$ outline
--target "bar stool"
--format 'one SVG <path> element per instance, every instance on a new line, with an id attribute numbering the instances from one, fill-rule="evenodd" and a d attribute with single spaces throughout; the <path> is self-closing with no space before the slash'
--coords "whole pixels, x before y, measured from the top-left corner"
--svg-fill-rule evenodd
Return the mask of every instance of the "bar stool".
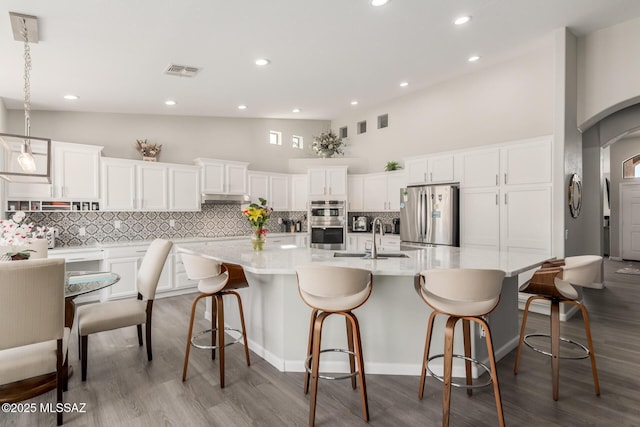
<path id="1" fill-rule="evenodd" d="M 514 370 L 514 374 L 518 373 L 519 362 L 523 343 L 534 350 L 552 358 L 552 375 L 553 399 L 557 401 L 559 396 L 559 359 L 581 359 L 590 358 L 596 396 L 600 396 L 600 390 L 589 320 L 587 310 L 579 300 L 579 294 L 573 286 L 601 288 L 601 286 L 593 283 L 600 273 L 603 257 L 594 255 L 566 257 L 562 260 L 545 263 L 533 276 L 530 280 L 520 287 L 519 292 L 535 294 L 528 299 L 525 306 Z M 559 307 L 560 303 L 576 305 L 582 313 L 588 344 L 588 348 L 582 344 L 560 336 L 560 330 Z M 545 300 L 550 302 L 550 334 L 525 334 L 526 323 L 530 305 L 533 300 Z M 551 352 L 540 349 L 528 342 L 529 337 L 549 337 L 551 341 Z M 564 342 L 577 347 L 584 353 L 578 356 L 560 356 L 560 342 Z"/>
<path id="2" fill-rule="evenodd" d="M 240 342 L 241 338 L 225 344 L 225 330 L 233 331 L 241 334 L 244 344 L 247 366 L 251 366 L 241 298 L 236 289 L 248 287 L 242 268 L 232 264 L 222 264 L 215 260 L 191 254 L 182 253 L 181 257 L 188 277 L 193 280 L 199 280 L 198 289 L 201 293 L 197 296 L 192 305 L 186 349 L 183 371 L 182 382 L 186 379 L 191 345 L 200 349 L 212 349 L 212 359 L 215 359 L 215 350 L 219 349 L 220 357 L 219 365 L 220 373 L 220 387 L 224 389 L 225 383 L 224 373 L 225 361 L 225 347 Z M 193 335 L 193 327 L 196 308 L 198 301 L 207 297 L 212 297 L 212 328 Z M 224 295 L 233 295 L 237 298 L 242 331 L 224 326 L 224 312 L 223 299 Z M 211 332 L 211 345 L 204 345 L 195 343 L 198 337 Z M 216 346 L 216 334 L 218 342 Z"/>
<path id="3" fill-rule="evenodd" d="M 429 316 L 418 397 L 423 398 L 426 373 L 443 382 L 443 413 L 442 426 L 448 426 L 450 416 L 451 386 L 466 388 L 470 397 L 474 388 L 484 387 L 493 383 L 493 387 L 499 423 L 500 427 L 505 425 L 501 400 L 493 345 L 489 325 L 483 317 L 492 312 L 499 303 L 503 279 L 505 275 L 504 271 L 496 270 L 468 269 L 439 269 L 422 271 L 416 279 L 416 290 L 422 298 L 434 311 Z M 485 335 L 490 368 L 471 357 L 470 322 L 475 322 L 481 327 Z M 448 316 L 445 332 L 444 353 L 429 357 L 429 353 L 435 317 L 440 314 Z M 454 330 L 457 320 L 462 320 L 465 356 L 453 354 Z M 459 358 L 465 360 L 466 384 L 452 382 L 453 358 Z M 482 384 L 473 384 L 471 374 L 472 362 L 490 374 L 490 380 Z M 444 376 L 437 375 L 429 369 L 428 363 L 437 358 L 444 358 Z"/>
<path id="4" fill-rule="evenodd" d="M 306 395 L 309 391 L 309 380 L 311 380 L 311 390 L 309 420 L 309 425 L 313 427 L 315 422 L 318 379 L 342 379 L 351 378 L 352 389 L 356 388 L 356 374 L 359 378 L 364 421 L 369 421 L 369 415 L 364 366 L 360 330 L 358 321 L 352 311 L 365 303 L 371 294 L 372 284 L 372 276 L 371 272 L 361 269 L 320 265 L 309 265 L 297 267 L 297 276 L 298 288 L 301 298 L 312 310 L 310 322 L 307 355 L 305 363 L 305 370 L 304 391 Z M 321 349 L 321 340 L 323 321 L 332 314 L 338 314 L 345 317 L 348 349 Z M 320 354 L 326 352 L 340 352 L 349 354 L 350 374 L 338 377 L 323 376 L 319 374 Z M 358 370 L 355 369 L 356 359 Z"/>

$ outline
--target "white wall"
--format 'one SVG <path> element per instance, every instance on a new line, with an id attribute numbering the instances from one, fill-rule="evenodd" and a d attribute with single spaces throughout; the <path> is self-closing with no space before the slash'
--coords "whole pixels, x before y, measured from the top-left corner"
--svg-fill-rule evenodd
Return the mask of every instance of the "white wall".
<path id="1" fill-rule="evenodd" d="M 366 109 L 356 106 L 347 113 L 332 120 L 331 125 L 335 131 L 346 125 L 349 133 L 347 156 L 369 158 L 369 172 L 382 171 L 387 161 L 398 160 L 408 156 L 431 153 L 552 134 L 554 127 L 554 37 L 548 37 L 536 48 L 519 57 L 416 92 L 375 107 Z M 389 114 L 389 128 L 377 129 L 377 115 Z M 356 122 L 367 120 L 367 133 L 356 136 Z"/>
<path id="2" fill-rule="evenodd" d="M 585 130 L 612 112 L 636 103 L 640 102 L 640 57 L 640 18 L 635 19 L 603 29 L 580 38 L 578 45 L 578 123 L 581 129 Z"/>
<path id="3" fill-rule="evenodd" d="M 32 136 L 44 136 L 54 140 L 104 146 L 103 156 L 110 157 L 141 159 L 140 154 L 136 150 L 136 139 L 143 139 L 163 145 L 159 161 L 190 164 L 197 157 L 204 157 L 248 161 L 252 170 L 287 172 L 289 158 L 315 157 L 310 148 L 313 137 L 329 127 L 329 121 L 303 120 L 251 119 L 173 116 L 32 111 L 31 132 Z M 8 110 L 9 130 L 20 133 L 24 114 L 21 110 Z M 270 130 L 282 132 L 283 146 L 270 146 L 268 136 Z M 304 137 L 305 150 L 292 149 L 291 138 L 293 134 Z"/>

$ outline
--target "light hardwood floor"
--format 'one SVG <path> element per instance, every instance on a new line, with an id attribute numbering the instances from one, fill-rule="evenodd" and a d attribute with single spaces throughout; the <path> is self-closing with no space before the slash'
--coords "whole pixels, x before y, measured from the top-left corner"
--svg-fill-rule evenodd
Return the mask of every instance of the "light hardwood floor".
<path id="1" fill-rule="evenodd" d="M 64 396 L 65 403 L 86 403 L 86 413 L 65 414 L 65 426 L 304 426 L 308 420 L 308 397 L 302 393 L 303 375 L 299 373 L 281 373 L 253 353 L 251 367 L 245 366 L 243 348 L 238 345 L 227 348 L 226 389 L 219 389 L 217 361 L 212 363 L 208 352 L 193 350 L 187 381 L 183 383 L 181 377 L 188 317 L 193 295 L 156 300 L 154 307 L 154 361 L 147 364 L 145 349 L 138 347 L 135 328 L 92 335 L 89 340 L 88 379 L 85 384 L 80 381 L 77 343 L 74 332 L 69 354 L 76 371 Z M 506 423 L 513 426 L 640 426 L 640 276 L 616 274 L 615 269 L 630 265 L 640 268 L 640 263 L 606 261 L 605 266 L 605 290 L 585 290 L 584 301 L 589 310 L 602 395 L 595 397 L 589 361 L 560 361 L 560 400 L 556 403 L 551 396 L 550 359 L 524 348 L 518 376 L 513 375 L 515 351 L 497 363 Z M 428 378 L 424 401 L 417 398 L 419 377 L 367 375 L 371 426 L 433 426 L 441 424 L 441 384 Z M 363 426 L 358 390 L 352 390 L 348 381 L 322 381 L 320 385 L 316 425 L 321 426 Z M 492 391 L 489 387 L 475 391 L 470 399 L 463 390 L 453 390 L 451 426 L 492 426 L 498 424 Z M 0 426 L 40 426 L 55 425 L 54 414 L 4 414 L 0 415 Z M 584 330 L 580 314 L 561 325 L 562 335 L 584 342 Z M 527 330 L 548 332 L 548 317 L 531 313 Z M 54 402 L 53 391 L 27 402 Z"/>

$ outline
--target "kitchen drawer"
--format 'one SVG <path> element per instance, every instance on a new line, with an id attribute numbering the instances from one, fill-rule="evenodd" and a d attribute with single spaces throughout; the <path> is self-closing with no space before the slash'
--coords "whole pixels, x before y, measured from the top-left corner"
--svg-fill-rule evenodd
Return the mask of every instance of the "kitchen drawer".
<path id="1" fill-rule="evenodd" d="M 138 246 L 127 246 L 111 248 L 107 249 L 106 259 L 130 257 L 144 257 L 148 249 L 148 245 L 142 245 Z"/>
<path id="2" fill-rule="evenodd" d="M 75 251 L 63 252 L 54 252 L 50 251 L 47 258 L 53 258 L 58 259 L 63 258 L 68 263 L 91 261 L 102 261 L 105 257 L 105 252 L 102 250 L 73 250 Z"/>

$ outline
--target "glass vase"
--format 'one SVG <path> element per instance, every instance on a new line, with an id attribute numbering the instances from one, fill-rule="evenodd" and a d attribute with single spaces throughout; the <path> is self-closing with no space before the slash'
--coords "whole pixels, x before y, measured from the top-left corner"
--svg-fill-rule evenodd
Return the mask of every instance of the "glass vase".
<path id="1" fill-rule="evenodd" d="M 266 234 L 259 232 L 255 232 L 252 236 L 251 242 L 254 251 L 261 251 L 263 250 L 266 239 Z"/>

